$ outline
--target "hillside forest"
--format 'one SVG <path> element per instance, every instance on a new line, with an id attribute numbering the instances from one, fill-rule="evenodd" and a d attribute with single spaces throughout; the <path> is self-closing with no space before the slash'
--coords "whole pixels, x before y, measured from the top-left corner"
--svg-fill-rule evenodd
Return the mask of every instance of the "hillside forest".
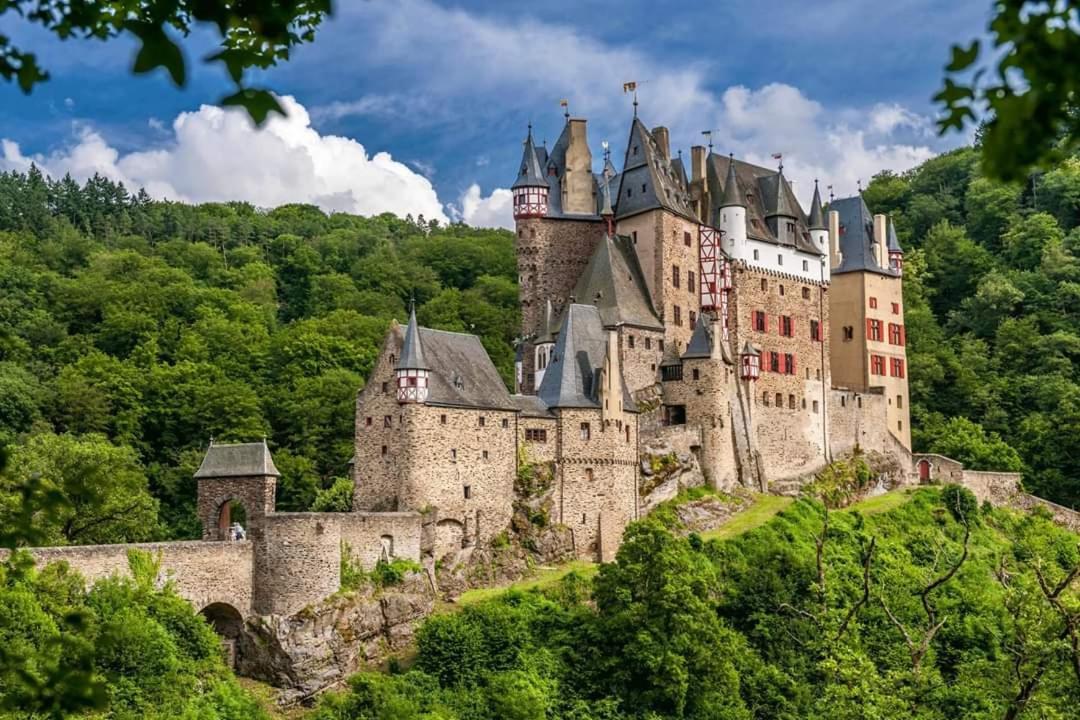
<path id="1" fill-rule="evenodd" d="M 15 511 L 19 498 L 13 487 L 35 472 L 70 499 L 71 509 L 47 527 L 41 542 L 78 544 L 197 536 L 192 475 L 209 441 L 267 439 L 281 473 L 277 506 L 283 510 L 345 509 L 355 401 L 391 319 L 403 320 L 414 297 L 422 324 L 477 334 L 509 384 L 519 320 L 512 233 L 387 215 L 365 218 L 294 204 L 266 211 L 241 203 L 191 205 L 155 200 L 98 176 L 81 185 L 68 177 L 52 180 L 33 168 L 27 173 L 0 173 L 0 440 L 8 447 L 10 487 L 0 488 L 0 521 Z M 872 211 L 892 213 L 905 252 L 905 306 L 916 449 L 944 453 L 977 468 L 1023 470 L 1028 490 L 1065 505 L 1080 504 L 1080 159 L 1018 185 L 994 183 L 979 174 L 976 148 L 965 148 L 937 157 L 904 174 L 878 174 L 863 193 Z"/>

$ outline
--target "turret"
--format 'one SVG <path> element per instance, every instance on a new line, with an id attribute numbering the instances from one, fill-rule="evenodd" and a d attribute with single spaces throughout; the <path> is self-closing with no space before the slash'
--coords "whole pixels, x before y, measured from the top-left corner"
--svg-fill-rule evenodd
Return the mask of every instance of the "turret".
<path id="1" fill-rule="evenodd" d="M 527 137 L 524 143 L 523 155 L 517 179 L 512 186 L 514 217 L 518 219 L 533 217 L 541 217 L 547 214 L 548 206 L 548 195 L 549 187 L 539 162 L 533 141 L 530 124 Z"/>
<path id="2" fill-rule="evenodd" d="M 557 330 L 552 303 L 549 297 L 546 301 L 544 321 L 542 333 L 537 336 L 534 342 L 534 381 L 535 387 L 539 387 L 542 381 L 554 348 Z"/>
<path id="3" fill-rule="evenodd" d="M 791 203 L 787 186 L 787 182 L 783 174 L 783 167 L 781 163 L 774 179 L 775 188 L 765 186 L 770 191 L 765 198 L 766 204 L 765 219 L 775 237 L 782 242 L 790 244 L 795 243 L 795 223 L 798 213 Z"/>
<path id="4" fill-rule="evenodd" d="M 729 255 L 738 259 L 745 259 L 745 249 L 747 238 L 746 207 L 745 202 L 739 190 L 734 158 L 730 155 L 727 175 L 724 185 L 723 196 L 718 208 L 718 228 L 723 234 L 723 246 Z"/>
<path id="5" fill-rule="evenodd" d="M 413 403 L 422 403 L 427 400 L 429 388 L 429 368 L 425 359 L 414 305 L 411 310 L 401 355 L 395 367 L 397 394 L 397 400 L 400 404 Z"/>
<path id="6" fill-rule="evenodd" d="M 888 255 L 889 268 L 899 275 L 903 274 L 903 251 L 898 242 L 893 222 L 890 215 L 887 222 L 887 240 L 886 244 Z"/>
<path id="7" fill-rule="evenodd" d="M 827 256 L 831 254 L 832 250 L 830 246 L 830 234 L 823 209 L 817 180 L 815 178 L 814 193 L 808 219 L 808 228 L 812 243 L 821 254 Z M 830 263 L 827 259 L 822 261 L 823 280 L 829 280 Z"/>

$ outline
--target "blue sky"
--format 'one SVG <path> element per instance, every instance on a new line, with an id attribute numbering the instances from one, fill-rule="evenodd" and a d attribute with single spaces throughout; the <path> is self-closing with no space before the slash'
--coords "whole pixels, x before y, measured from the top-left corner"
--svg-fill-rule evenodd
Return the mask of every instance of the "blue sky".
<path id="1" fill-rule="evenodd" d="M 202 107 L 228 90 L 221 69 L 196 62 L 204 51 L 197 39 L 190 85 L 178 92 L 163 75 L 134 77 L 127 73 L 133 47 L 129 42 L 57 42 L 5 15 L 3 33 L 36 52 L 54 77 L 26 97 L 12 86 L 0 85 L 0 167 L 19 168 L 34 160 L 53 173 L 100 171 L 163 196 L 193 200 L 244 198 L 266 205 L 292 200 L 316 202 L 332 210 L 416 212 L 504 225 L 509 215 L 506 188 L 512 179 L 526 122 L 535 122 L 538 139 L 554 140 L 561 126 L 560 98 L 568 98 L 572 113 L 587 117 L 595 155 L 603 138 L 622 152 L 632 108 L 620 88 L 627 79 L 640 81 L 640 113 L 645 123 L 670 126 L 673 146 L 686 150 L 712 128 L 717 150 L 765 163 L 779 151 L 800 195 L 808 193 L 815 176 L 845 195 L 880 168 L 904 169 L 964 139 L 936 137 L 930 96 L 937 89 L 950 44 L 982 33 L 990 14 L 989 0 L 944 3 L 927 0 L 786 2 L 662 3 L 636 0 L 533 3 L 339 0 L 336 14 L 292 61 L 256 79 L 293 98 L 294 115 L 259 134 L 241 120 Z"/>

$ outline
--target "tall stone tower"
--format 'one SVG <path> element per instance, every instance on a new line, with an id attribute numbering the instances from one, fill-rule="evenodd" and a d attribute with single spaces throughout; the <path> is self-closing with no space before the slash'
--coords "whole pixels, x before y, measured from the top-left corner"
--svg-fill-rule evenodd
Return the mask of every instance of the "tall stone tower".
<path id="1" fill-rule="evenodd" d="M 600 238 L 604 235 L 605 223 L 599 214 L 598 184 L 591 168 L 592 156 L 588 145 L 585 119 L 568 118 L 550 155 L 545 147 L 536 148 L 530 125 L 517 178 L 512 187 L 516 235 L 516 249 L 522 321 L 522 344 L 520 350 L 519 393 L 534 394 L 539 383 L 537 371 L 545 362 L 537 355 L 551 343 L 552 316 L 560 316 L 571 298 L 572 290 Z"/>
<path id="2" fill-rule="evenodd" d="M 833 201 L 829 207 L 829 221 L 832 250 L 831 288 L 830 292 L 832 377 L 835 385 L 859 391 L 885 394 L 888 429 L 907 449 L 911 449 L 905 327 L 902 288 L 902 254 L 888 218 L 883 214 L 872 215 L 860 195 Z"/>

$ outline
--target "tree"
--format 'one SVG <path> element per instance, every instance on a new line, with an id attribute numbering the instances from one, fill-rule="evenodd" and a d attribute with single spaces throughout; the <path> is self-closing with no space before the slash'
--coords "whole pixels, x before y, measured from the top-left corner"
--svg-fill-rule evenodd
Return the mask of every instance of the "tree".
<path id="1" fill-rule="evenodd" d="M 45 491 L 54 492 L 62 503 L 61 509 L 52 516 L 41 518 L 42 544 L 92 544 L 132 542 L 154 538 L 158 534 L 157 513 L 158 503 L 149 493 L 146 477 L 132 449 L 113 445 L 101 435 L 72 436 L 43 433 L 32 437 L 12 452 L 10 473 L 0 481 L 0 513 L 5 519 L 17 514 L 22 500 L 19 488 L 38 477 Z"/>
<path id="2" fill-rule="evenodd" d="M 131 68 L 135 74 L 148 73 L 160 67 L 165 69 L 176 86 L 184 87 L 189 70 L 181 45 L 173 36 L 177 34 L 186 38 L 196 25 L 213 27 L 220 38 L 219 51 L 206 58 L 206 63 L 221 63 L 235 86 L 235 92 L 220 99 L 222 105 L 243 107 L 255 122 L 261 124 L 270 112 L 285 113 L 269 89 L 246 86 L 243 73 L 250 68 L 266 69 L 289 58 L 294 47 L 313 40 L 317 28 L 331 11 L 331 0 L 249 0 L 243 2 L 179 0 L 132 3 L 113 0 L 94 2 L 61 3 L 54 0 L 13 0 L 0 4 L 0 17 L 17 15 L 63 40 L 73 37 L 105 40 L 128 34 L 141 43 Z M 26 93 L 50 77 L 38 63 L 36 55 L 14 46 L 8 37 L 0 35 L 0 78 L 15 83 Z"/>
<path id="3" fill-rule="evenodd" d="M 938 131 L 961 130 L 967 125 L 980 122 L 978 114 L 986 110 L 989 115 L 983 122 L 981 136 L 983 167 L 989 176 L 1003 180 L 1021 180 L 1034 165 L 1051 163 L 1076 148 L 1080 137 L 1080 117 L 1075 100 L 1080 89 L 1080 77 L 1073 71 L 1080 54 L 1080 34 L 1077 29 L 1077 13 L 1080 3 L 1074 0 L 1047 3 L 1028 0 L 995 0 L 995 13 L 989 25 L 990 48 L 977 38 L 968 45 L 953 45 L 942 89 L 934 96 L 944 112 Z"/>

